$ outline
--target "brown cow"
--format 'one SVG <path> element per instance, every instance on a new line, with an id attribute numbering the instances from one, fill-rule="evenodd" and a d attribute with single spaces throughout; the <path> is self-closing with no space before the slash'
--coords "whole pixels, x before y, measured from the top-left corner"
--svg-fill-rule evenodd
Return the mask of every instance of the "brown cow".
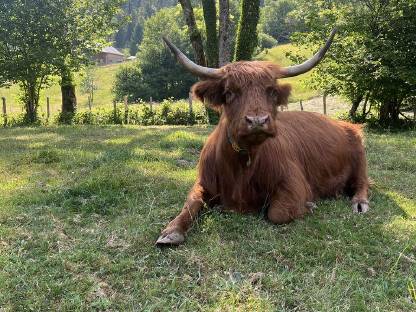
<path id="1" fill-rule="evenodd" d="M 162 245 L 173 245 L 182 243 L 194 220 L 205 203 L 209 205 L 220 204 L 226 209 L 242 212 L 258 212 L 266 206 L 268 219 L 275 224 L 287 223 L 310 212 L 316 200 L 325 197 L 334 197 L 344 193 L 352 196 L 353 212 L 366 212 L 368 208 L 368 182 L 366 160 L 360 127 L 346 122 L 332 120 L 320 114 L 305 112 L 278 112 L 278 106 L 287 104 L 290 89 L 290 85 L 277 83 L 276 79 L 298 75 L 312 69 L 323 57 L 332 42 L 335 32 L 333 31 L 325 46 L 311 59 L 300 65 L 283 68 L 269 62 L 251 61 L 238 62 L 226 65 L 219 69 L 201 67 L 191 61 L 166 39 L 165 41 L 180 63 L 188 70 L 197 76 L 206 79 L 195 84 L 192 89 L 194 96 L 222 112 L 219 124 L 208 138 L 200 156 L 198 177 L 180 213 L 163 231 L 156 243 Z"/>

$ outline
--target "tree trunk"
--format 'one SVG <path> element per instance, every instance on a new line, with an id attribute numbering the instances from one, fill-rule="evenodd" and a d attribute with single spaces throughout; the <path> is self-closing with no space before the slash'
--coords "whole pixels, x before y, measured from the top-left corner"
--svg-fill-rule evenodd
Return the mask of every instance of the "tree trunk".
<path id="1" fill-rule="evenodd" d="M 190 0 L 179 0 L 182 7 L 189 33 L 190 39 L 194 52 L 195 59 L 196 63 L 202 66 L 206 66 L 206 62 L 203 47 L 202 38 L 200 32 L 197 27 L 192 6 Z"/>
<path id="2" fill-rule="evenodd" d="M 398 99 L 393 99 L 388 102 L 381 103 L 379 115 L 379 120 L 380 124 L 385 125 L 393 125 L 393 124 L 398 122 L 399 118 L 400 110 L 400 103 Z"/>
<path id="3" fill-rule="evenodd" d="M 237 34 L 237 38 L 235 52 L 235 61 L 246 60 L 251 60 L 253 54 L 257 45 L 258 38 L 257 37 L 257 25 L 259 20 L 260 0 L 241 0 L 241 14 Z"/>
<path id="4" fill-rule="evenodd" d="M 207 40 L 206 45 L 206 51 L 207 63 L 208 67 L 214 68 L 218 67 L 218 44 L 217 27 L 216 8 L 216 4 L 215 0 L 202 0 L 204 19 L 205 23 Z"/>
<path id="5" fill-rule="evenodd" d="M 28 81 L 24 83 L 21 87 L 23 91 L 23 99 L 25 110 L 25 118 L 28 123 L 33 123 L 37 121 L 37 112 L 39 100 L 39 96 L 40 88 L 42 85 L 42 78 L 41 82 L 37 81 Z"/>
<path id="6" fill-rule="evenodd" d="M 349 112 L 349 114 L 350 118 L 354 119 L 356 117 L 356 113 L 359 106 L 363 98 L 363 95 L 359 94 L 355 99 L 353 99 L 351 108 Z"/>
<path id="7" fill-rule="evenodd" d="M 61 74 L 61 83 L 62 105 L 62 113 L 75 113 L 77 102 L 75 91 L 75 87 L 72 73 L 67 69 L 64 69 Z"/>
<path id="8" fill-rule="evenodd" d="M 196 25 L 195 19 L 192 6 L 189 0 L 179 0 L 183 10 L 187 26 L 189 31 L 191 44 L 192 44 L 195 56 L 196 63 L 202 66 L 206 66 L 206 62 L 205 55 L 203 49 L 202 38 L 200 33 Z M 207 107 L 208 122 L 211 124 L 217 124 L 219 119 L 218 113 L 210 108 Z"/>
<path id="9" fill-rule="evenodd" d="M 367 115 L 370 110 L 368 112 L 367 109 L 367 104 L 370 96 L 370 92 L 367 92 L 364 102 L 362 110 L 362 114 L 363 118 L 366 118 Z"/>
<path id="10" fill-rule="evenodd" d="M 231 60 L 231 38 L 230 29 L 229 6 L 229 0 L 219 0 L 219 65 L 220 67 L 230 62 Z"/>

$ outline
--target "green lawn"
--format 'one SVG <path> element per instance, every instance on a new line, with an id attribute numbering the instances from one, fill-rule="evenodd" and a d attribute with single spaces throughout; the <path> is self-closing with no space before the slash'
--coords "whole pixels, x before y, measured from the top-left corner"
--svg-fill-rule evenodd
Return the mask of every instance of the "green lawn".
<path id="1" fill-rule="evenodd" d="M 94 107 L 111 106 L 113 99 L 112 89 L 116 73 L 120 66 L 125 64 L 113 64 L 111 65 L 95 67 L 94 72 L 95 82 L 97 89 L 94 96 L 95 100 Z M 61 92 L 58 78 L 53 78 L 49 87 L 41 92 L 39 112 L 46 114 L 46 97 L 50 97 L 51 112 L 54 113 L 61 109 Z M 22 107 L 19 103 L 19 88 L 16 84 L 9 88 L 0 88 L 0 97 L 5 97 L 7 101 L 7 105 L 9 113 L 18 113 L 22 111 Z M 79 86 L 82 80 L 82 74 L 78 72 L 75 77 L 78 106 L 81 109 L 87 109 L 88 105 L 88 95 L 80 92 Z"/>
<path id="2" fill-rule="evenodd" d="M 416 286 L 416 132 L 390 133 L 366 133 L 370 175 L 375 182 L 371 194 L 371 211 L 364 215 L 353 214 L 348 201 L 344 199 L 321 201 L 315 214 L 285 226 L 274 226 L 258 216 L 206 211 L 190 233 L 185 244 L 177 248 L 159 249 L 153 245 L 160 230 L 179 211 L 196 175 L 195 167 L 199 152 L 211 128 L 203 127 L 57 127 L 0 129 L 0 311 L 355 311 L 416 311 L 416 298 L 411 299 L 409 286 Z"/>

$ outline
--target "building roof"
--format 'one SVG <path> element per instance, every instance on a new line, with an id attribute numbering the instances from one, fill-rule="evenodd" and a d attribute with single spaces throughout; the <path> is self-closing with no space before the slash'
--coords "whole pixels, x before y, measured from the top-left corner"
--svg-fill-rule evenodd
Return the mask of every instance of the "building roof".
<path id="1" fill-rule="evenodd" d="M 102 49 L 102 53 L 114 54 L 115 55 L 124 56 L 124 54 L 123 54 L 115 48 L 111 46 L 110 47 L 106 47 Z"/>

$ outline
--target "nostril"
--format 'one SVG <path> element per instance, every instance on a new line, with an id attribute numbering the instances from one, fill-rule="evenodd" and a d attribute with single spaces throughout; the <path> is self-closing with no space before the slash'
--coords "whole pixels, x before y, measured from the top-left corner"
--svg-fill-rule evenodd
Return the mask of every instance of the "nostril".
<path id="1" fill-rule="evenodd" d="M 263 125 L 267 123 L 268 122 L 270 117 L 268 116 L 270 115 L 264 115 L 266 116 L 259 117 L 258 120 L 259 125 Z"/>
<path id="2" fill-rule="evenodd" d="M 247 116 L 245 116 L 245 118 L 248 124 L 250 124 L 250 125 L 254 123 L 255 119 L 255 117 Z"/>

